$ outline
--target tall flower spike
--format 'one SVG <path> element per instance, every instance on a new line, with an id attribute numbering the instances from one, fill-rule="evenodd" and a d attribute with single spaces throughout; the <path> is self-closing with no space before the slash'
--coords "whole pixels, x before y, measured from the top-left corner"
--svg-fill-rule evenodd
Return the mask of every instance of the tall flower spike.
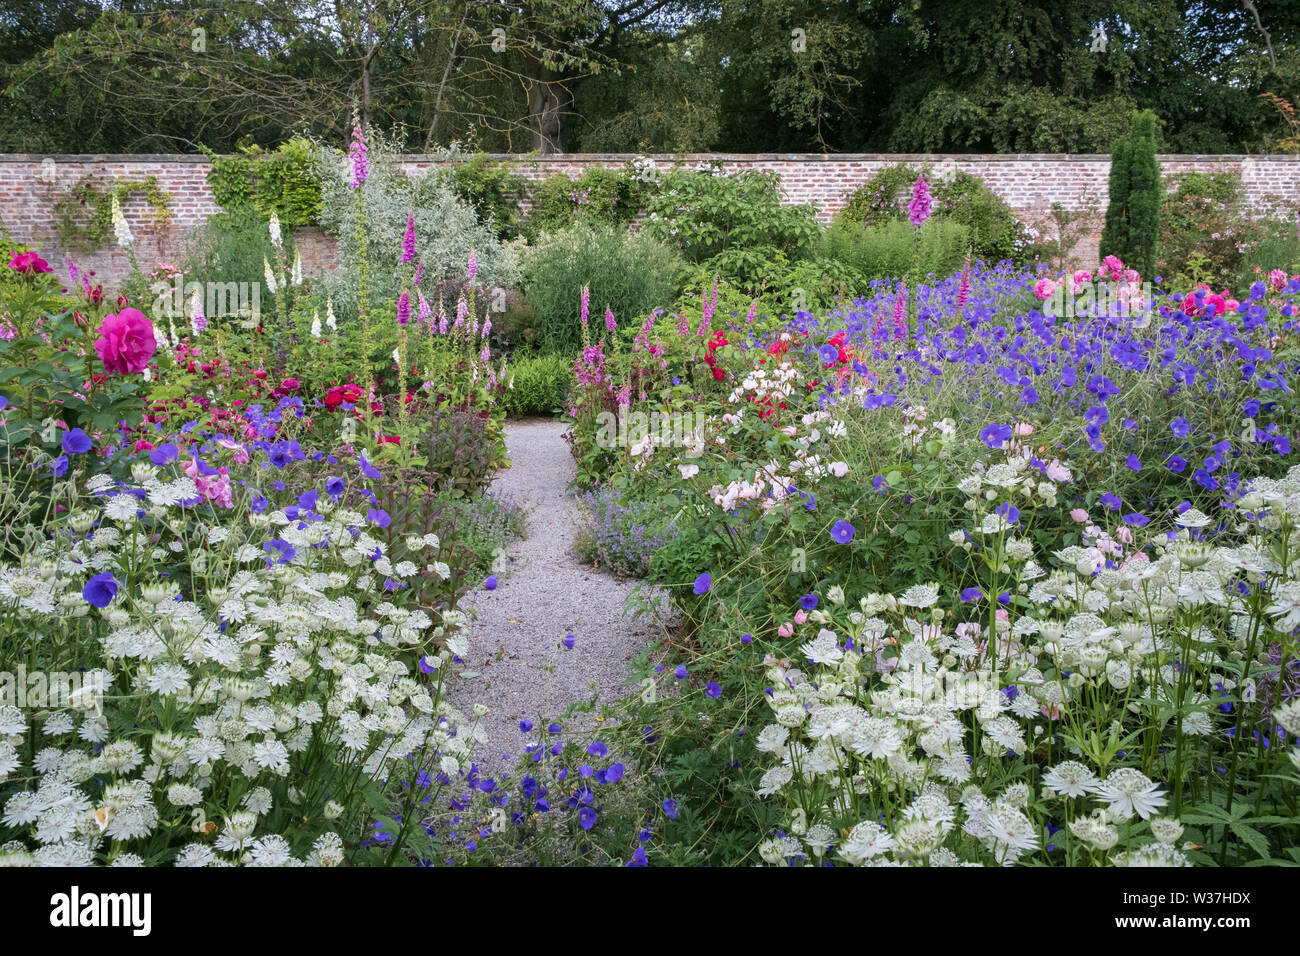
<path id="1" fill-rule="evenodd" d="M 272 245 L 278 250 L 282 251 L 283 247 L 282 233 L 281 224 L 276 211 L 273 209 L 270 214 L 268 225 L 268 229 Z"/>
<path id="2" fill-rule="evenodd" d="M 354 125 L 349 153 L 350 166 L 351 172 L 350 188 L 356 191 L 366 180 L 369 172 L 367 146 L 364 134 L 359 122 Z"/>
<path id="3" fill-rule="evenodd" d="M 277 290 L 275 276 L 267 259 L 264 255 L 264 277 L 269 291 L 274 294 Z"/>
<path id="4" fill-rule="evenodd" d="M 433 314 L 431 307 L 421 292 L 417 291 L 418 303 L 418 311 L 417 315 L 418 321 L 425 324 L 429 324 Z"/>
<path id="5" fill-rule="evenodd" d="M 969 297 L 970 275 L 970 259 L 967 258 L 961 275 L 961 279 L 957 296 L 957 303 L 958 307 L 964 307 L 967 302 Z"/>
<path id="6" fill-rule="evenodd" d="M 415 256 L 416 237 L 413 211 L 408 211 L 408 220 L 402 242 L 402 251 L 400 259 L 400 263 L 405 264 L 414 260 Z"/>
<path id="7" fill-rule="evenodd" d="M 467 265 L 468 280 L 472 281 L 476 276 L 478 269 L 478 265 L 475 251 L 471 249 Z"/>
<path id="8" fill-rule="evenodd" d="M 400 295 L 397 305 L 397 320 L 400 326 L 405 326 L 410 322 L 411 309 L 409 292 L 405 290 Z"/>
<path id="9" fill-rule="evenodd" d="M 580 321 L 583 326 L 588 325 L 589 315 L 589 311 L 590 291 L 588 286 L 584 286 L 581 296 L 580 311 Z"/>
<path id="10" fill-rule="evenodd" d="M 914 185 L 913 194 L 909 207 L 909 219 L 914 227 L 919 228 L 928 217 L 931 209 L 931 198 L 929 192 L 929 186 L 922 173 L 917 179 Z"/>
<path id="11" fill-rule="evenodd" d="M 611 308 L 607 305 L 605 316 L 605 322 L 607 330 L 611 333 L 615 332 L 616 325 L 615 318 Z"/>
<path id="12" fill-rule="evenodd" d="M 198 288 L 195 288 L 192 296 L 191 305 L 191 325 L 193 334 L 196 336 L 206 329 L 208 322 L 203 310 L 203 301 L 202 296 Z"/>

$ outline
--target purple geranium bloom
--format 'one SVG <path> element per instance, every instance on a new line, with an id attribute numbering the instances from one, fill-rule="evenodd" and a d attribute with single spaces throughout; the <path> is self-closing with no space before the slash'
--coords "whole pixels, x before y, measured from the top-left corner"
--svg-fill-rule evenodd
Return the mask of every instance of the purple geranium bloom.
<path id="1" fill-rule="evenodd" d="M 294 558 L 296 551 L 293 545 L 283 539 L 277 538 L 263 544 L 263 550 L 270 554 L 278 554 L 278 558 L 268 558 L 268 567 L 274 564 L 284 565 Z"/>
<path id="2" fill-rule="evenodd" d="M 90 605 L 100 608 L 108 606 L 116 596 L 120 585 L 113 576 L 111 572 L 104 572 L 89 579 L 83 588 L 83 597 Z"/>
<path id="3" fill-rule="evenodd" d="M 1170 428 L 1173 434 L 1179 438 L 1186 438 L 1190 432 L 1190 426 L 1186 419 L 1181 416 L 1170 423 Z"/>
<path id="4" fill-rule="evenodd" d="M 591 830 L 597 821 L 597 814 L 594 808 L 588 807 L 583 807 L 579 812 L 579 823 L 582 829 L 586 831 Z"/>
<path id="5" fill-rule="evenodd" d="M 1109 510 L 1118 510 L 1122 504 L 1121 499 L 1111 493 L 1107 492 L 1102 495 L 1099 500 L 1101 504 Z"/>
<path id="6" fill-rule="evenodd" d="M 712 698 L 719 698 L 721 695 L 721 687 L 715 682 L 708 682 L 706 689 L 706 695 Z"/>
<path id="7" fill-rule="evenodd" d="M 679 804 L 674 798 L 668 798 L 663 801 L 662 806 L 665 813 L 670 819 L 677 819 Z"/>
<path id="8" fill-rule="evenodd" d="M 1141 463 L 1136 455 L 1131 454 L 1126 457 L 1126 466 L 1135 472 L 1141 471 Z"/>
<path id="9" fill-rule="evenodd" d="M 69 454 L 83 454 L 90 450 L 93 445 L 92 441 L 81 428 L 74 428 L 66 432 L 62 440 L 62 450 Z"/>
<path id="10" fill-rule="evenodd" d="M 1101 452 L 1107 447 L 1101 436 L 1100 426 L 1093 424 L 1089 424 L 1084 428 L 1084 432 L 1090 447 L 1094 452 Z"/>
<path id="11" fill-rule="evenodd" d="M 69 465 L 69 457 L 66 455 L 61 455 L 51 462 L 53 473 L 56 478 L 62 478 L 67 472 Z"/>
<path id="12" fill-rule="evenodd" d="M 625 864 L 625 868 L 632 867 L 648 867 L 647 856 L 645 850 L 642 846 L 637 846 L 634 851 L 631 860 Z"/>
<path id="13" fill-rule="evenodd" d="M 625 766 L 621 763 L 615 763 L 604 771 L 604 784 L 610 784 L 615 783 L 622 779 L 625 771 Z"/>
<path id="14" fill-rule="evenodd" d="M 818 350 L 819 358 L 824 366 L 829 366 L 834 364 L 838 358 L 838 349 L 830 344 L 821 346 Z"/>
<path id="15" fill-rule="evenodd" d="M 341 496 L 345 490 L 346 484 L 342 478 L 338 477 L 332 477 L 326 480 L 325 488 L 328 494 L 337 498 Z"/>
<path id="16" fill-rule="evenodd" d="M 566 634 L 563 643 L 566 649 L 573 649 L 576 642 L 576 637 L 572 634 Z"/>
<path id="17" fill-rule="evenodd" d="M 834 540 L 841 544 L 846 544 L 852 541 L 855 533 L 855 529 L 853 525 L 843 520 L 838 520 L 833 526 L 831 530 L 831 535 Z"/>
<path id="18" fill-rule="evenodd" d="M 979 436 L 988 447 L 996 449 L 1001 447 L 1003 443 L 1012 437 L 1012 429 L 1010 425 L 990 424 L 982 429 Z"/>
<path id="19" fill-rule="evenodd" d="M 149 455 L 151 463 L 157 466 L 161 467 L 174 461 L 179 457 L 179 448 L 174 444 L 169 442 L 159 446 L 152 450 Z"/>
<path id="20" fill-rule="evenodd" d="M 591 756 L 605 756 L 608 752 L 608 746 L 602 741 L 596 741 L 588 746 L 587 751 Z"/>
<path id="21" fill-rule="evenodd" d="M 1008 502 L 1004 502 L 995 509 L 995 514 L 1001 517 L 1010 525 L 1017 524 L 1020 516 L 1019 508 Z"/>
<path id="22" fill-rule="evenodd" d="M 530 720 L 524 719 L 519 722 L 519 728 L 521 732 L 526 733 L 530 732 L 533 728 L 533 724 Z"/>
<path id="23" fill-rule="evenodd" d="M 429 663 L 427 657 L 422 656 L 419 661 L 419 668 L 423 674 L 430 674 L 437 670 L 435 666 Z"/>
<path id="24" fill-rule="evenodd" d="M 804 595 L 800 600 L 801 607 L 806 611 L 813 611 L 818 605 L 818 599 L 816 595 L 810 593 Z"/>
<path id="25" fill-rule="evenodd" d="M 1121 520 L 1126 524 L 1135 527 L 1142 527 L 1149 523 L 1149 518 L 1139 513 L 1134 513 L 1122 516 Z"/>
<path id="26" fill-rule="evenodd" d="M 741 636 L 741 642 L 745 644 L 751 644 L 753 639 L 752 634 L 746 633 Z"/>
<path id="27" fill-rule="evenodd" d="M 966 602 L 973 602 L 983 599 L 983 593 L 981 589 L 976 587 L 969 587 L 962 590 L 961 595 L 961 601 Z"/>
<path id="28" fill-rule="evenodd" d="M 710 574 L 706 572 L 698 576 L 694 583 L 693 592 L 696 595 L 701 595 L 708 592 L 711 588 L 712 583 Z"/>
<path id="29" fill-rule="evenodd" d="M 685 665 L 678 665 L 675 669 L 674 673 L 677 679 L 686 679 L 687 675 L 687 669 Z"/>
<path id="30" fill-rule="evenodd" d="M 359 454 L 360 470 L 363 476 L 373 479 L 379 479 L 382 477 L 381 473 L 370 464 L 366 458 L 364 452 Z"/>
<path id="31" fill-rule="evenodd" d="M 384 509 L 370 508 L 367 513 L 367 521 L 381 528 L 387 528 L 391 523 L 391 519 L 388 513 Z"/>
<path id="32" fill-rule="evenodd" d="M 1166 463 L 1168 468 L 1176 473 L 1182 473 L 1188 465 L 1187 461 L 1179 456 L 1170 456 Z"/>
<path id="33" fill-rule="evenodd" d="M 495 575 L 489 575 L 484 582 L 485 589 L 491 591 L 496 589 L 497 585 L 497 579 Z"/>

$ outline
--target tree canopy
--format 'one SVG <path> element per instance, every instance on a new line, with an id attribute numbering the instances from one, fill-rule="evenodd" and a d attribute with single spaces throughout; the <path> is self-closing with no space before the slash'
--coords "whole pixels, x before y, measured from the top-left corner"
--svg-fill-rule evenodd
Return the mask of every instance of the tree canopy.
<path id="1" fill-rule="evenodd" d="M 1288 129 L 1264 94 L 1300 101 L 1300 0 L 819 0 L 211 0 L 205 5 L 179 0 L 10 0 L 0 17 L 0 152 L 79 152 L 228 151 L 242 144 L 271 145 L 300 132 L 341 140 L 356 110 L 371 123 L 396 130 L 406 148 L 420 150 L 458 140 L 489 151 L 668 151 L 1107 152 L 1134 110 L 1150 109 L 1159 117 L 1158 146 L 1173 152 L 1260 152 L 1286 141 Z"/>

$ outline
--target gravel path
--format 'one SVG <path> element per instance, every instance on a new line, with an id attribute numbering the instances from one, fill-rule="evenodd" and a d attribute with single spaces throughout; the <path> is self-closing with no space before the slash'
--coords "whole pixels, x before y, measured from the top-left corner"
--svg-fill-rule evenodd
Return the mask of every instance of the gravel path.
<path id="1" fill-rule="evenodd" d="M 562 437 L 568 426 L 554 421 L 528 420 L 506 425 L 507 454 L 513 465 L 494 479 L 492 490 L 529 508 L 528 538 L 510 544 L 496 591 L 474 590 L 459 605 L 474 618 L 467 629 L 469 653 L 459 671 L 478 675 L 455 681 L 451 699 L 465 713 L 474 702 L 486 704 L 492 712 L 481 723 L 489 739 L 475 751 L 478 764 L 488 769 L 508 754 L 510 767 L 521 754 L 525 737 L 518 728 L 519 720 L 559 717 L 571 703 L 598 695 L 600 702 L 611 702 L 637 689 L 626 685 L 628 662 L 657 637 L 662 626 L 649 616 L 624 617 L 624 602 L 638 582 L 622 582 L 582 565 L 572 551 L 577 507 L 569 485 L 575 472 L 569 447 Z M 566 650 L 561 643 L 568 632 L 576 636 L 574 649 Z M 567 723 L 591 722 L 591 715 L 582 714 Z M 669 604 L 661 593 L 659 606 L 665 615 Z"/>

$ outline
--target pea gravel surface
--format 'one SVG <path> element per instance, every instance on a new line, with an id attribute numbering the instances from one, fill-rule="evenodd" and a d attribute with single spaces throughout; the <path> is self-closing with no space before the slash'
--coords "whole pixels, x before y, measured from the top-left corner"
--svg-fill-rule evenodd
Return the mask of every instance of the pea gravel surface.
<path id="1" fill-rule="evenodd" d="M 563 423 L 541 419 L 507 423 L 505 436 L 511 467 L 496 475 L 491 490 L 528 508 L 527 537 L 509 544 L 495 574 L 499 585 L 490 592 L 481 584 L 464 598 L 459 607 L 472 617 L 466 631 L 468 650 L 463 665 L 452 665 L 459 678 L 451 682 L 451 699 L 468 716 L 474 703 L 484 703 L 491 712 L 479 722 L 488 739 L 475 749 L 475 760 L 484 771 L 513 767 L 527 744 L 545 737 L 545 721 L 559 718 L 572 702 L 597 698 L 598 703 L 612 703 L 638 689 L 626 684 L 628 663 L 662 633 L 671 610 L 665 594 L 655 591 L 656 615 L 625 613 L 625 601 L 639 582 L 619 580 L 582 564 L 573 551 L 579 508 L 570 486 L 575 470 Z M 595 727 L 594 714 L 584 713 L 562 722 L 567 732 Z M 521 733 L 518 723 L 526 718 L 536 725 L 531 733 Z M 569 633 L 576 639 L 571 651 L 562 644 Z"/>

